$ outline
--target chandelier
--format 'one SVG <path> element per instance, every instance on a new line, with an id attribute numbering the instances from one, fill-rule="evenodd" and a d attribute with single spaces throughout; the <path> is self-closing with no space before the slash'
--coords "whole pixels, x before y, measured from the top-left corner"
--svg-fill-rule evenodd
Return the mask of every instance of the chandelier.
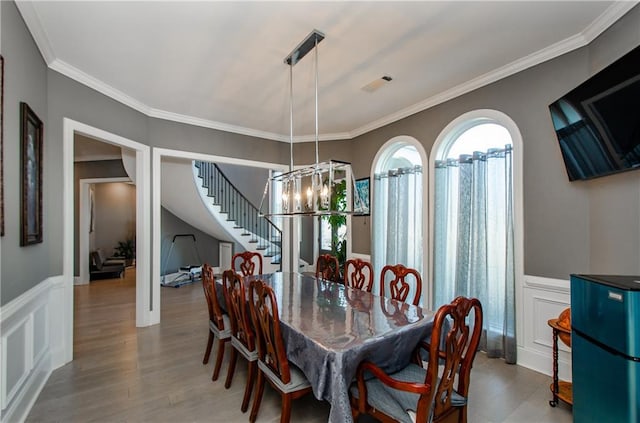
<path id="1" fill-rule="evenodd" d="M 328 215 L 362 213 L 364 205 L 355 187 L 355 182 L 350 164 L 346 162 L 335 160 L 319 162 L 318 146 L 319 142 L 318 114 L 318 44 L 326 37 L 319 30 L 313 30 L 283 61 L 289 66 L 290 134 L 290 159 L 289 172 L 271 176 L 266 183 L 260 207 L 260 214 L 264 216 Z M 315 165 L 294 169 L 293 153 L 293 67 L 313 49 L 315 53 Z M 267 212 L 263 212 L 263 207 L 269 208 Z"/>

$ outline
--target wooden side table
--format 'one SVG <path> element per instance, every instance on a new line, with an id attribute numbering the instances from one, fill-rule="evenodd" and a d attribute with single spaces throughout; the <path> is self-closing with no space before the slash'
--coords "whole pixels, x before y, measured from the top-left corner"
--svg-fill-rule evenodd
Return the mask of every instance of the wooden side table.
<path id="1" fill-rule="evenodd" d="M 549 403 L 550 407 L 555 407 L 558 403 L 558 399 L 570 405 L 573 405 L 572 394 L 572 383 L 570 382 L 559 380 L 558 373 L 558 336 L 560 333 L 570 335 L 571 331 L 564 328 L 558 325 L 558 319 L 548 319 L 548 325 L 553 329 L 553 381 L 550 387 L 550 389 L 553 395 L 553 399 Z"/>

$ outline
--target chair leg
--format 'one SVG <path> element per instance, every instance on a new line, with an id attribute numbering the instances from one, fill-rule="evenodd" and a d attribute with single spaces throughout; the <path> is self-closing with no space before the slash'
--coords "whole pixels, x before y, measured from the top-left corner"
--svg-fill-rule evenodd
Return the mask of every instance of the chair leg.
<path id="1" fill-rule="evenodd" d="M 233 378 L 235 370 L 237 359 L 237 351 L 233 346 L 231 349 L 231 355 L 227 373 L 227 376 L 225 382 L 225 388 L 228 389 L 231 385 Z"/>
<path id="2" fill-rule="evenodd" d="M 221 366 L 223 359 L 225 347 L 225 341 L 221 339 L 218 339 L 218 346 L 217 350 L 216 361 L 214 371 L 212 377 L 212 381 L 216 381 L 218 378 Z"/>
<path id="3" fill-rule="evenodd" d="M 254 423 L 256 420 L 262 398 L 264 391 L 265 380 L 264 375 L 262 371 L 258 371 L 256 391 L 255 397 L 250 416 L 250 423 Z"/>
<path id="4" fill-rule="evenodd" d="M 253 388 L 255 376 L 255 372 L 257 371 L 257 361 L 249 361 L 248 364 L 248 373 L 246 385 L 241 410 L 243 413 L 247 411 L 251 395 Z"/>
<path id="5" fill-rule="evenodd" d="M 292 406 L 291 401 L 292 401 L 291 394 L 287 393 L 283 393 L 282 396 L 282 409 L 280 423 L 290 423 L 291 407 Z"/>
<path id="6" fill-rule="evenodd" d="M 205 354 L 203 360 L 203 364 L 208 364 L 211 351 L 213 343 L 214 337 L 213 333 L 210 330 L 206 349 Z"/>

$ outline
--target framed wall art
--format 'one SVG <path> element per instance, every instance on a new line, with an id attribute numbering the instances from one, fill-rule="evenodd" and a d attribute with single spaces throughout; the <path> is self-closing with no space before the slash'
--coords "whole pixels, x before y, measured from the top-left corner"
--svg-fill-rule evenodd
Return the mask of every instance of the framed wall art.
<path id="1" fill-rule="evenodd" d="M 41 243 L 43 238 L 42 223 L 42 155 L 43 133 L 43 123 L 26 103 L 21 102 L 20 106 L 21 126 L 21 231 L 21 246 Z"/>
<path id="2" fill-rule="evenodd" d="M 366 216 L 370 214 L 370 178 L 363 178 L 355 180 L 355 188 L 358 195 L 354 197 L 354 210 L 362 210 L 356 215 Z M 359 198 L 360 204 L 356 204 Z"/>

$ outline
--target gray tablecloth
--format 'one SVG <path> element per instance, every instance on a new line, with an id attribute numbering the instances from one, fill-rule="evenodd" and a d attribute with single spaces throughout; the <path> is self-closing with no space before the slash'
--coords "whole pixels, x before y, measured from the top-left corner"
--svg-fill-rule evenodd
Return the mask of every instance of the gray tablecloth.
<path id="1" fill-rule="evenodd" d="M 288 359 L 302 370 L 311 383 L 315 397 L 331 403 L 329 422 L 352 422 L 348 391 L 360 362 L 370 360 L 389 372 L 401 369 L 408 364 L 412 352 L 420 340 L 430 335 L 434 313 L 417 307 L 361 291 L 347 288 L 342 285 L 305 275 L 284 273 L 266 275 L 244 278 L 247 285 L 252 278 L 261 278 L 273 287 L 277 297 L 284 341 L 286 346 Z"/>

